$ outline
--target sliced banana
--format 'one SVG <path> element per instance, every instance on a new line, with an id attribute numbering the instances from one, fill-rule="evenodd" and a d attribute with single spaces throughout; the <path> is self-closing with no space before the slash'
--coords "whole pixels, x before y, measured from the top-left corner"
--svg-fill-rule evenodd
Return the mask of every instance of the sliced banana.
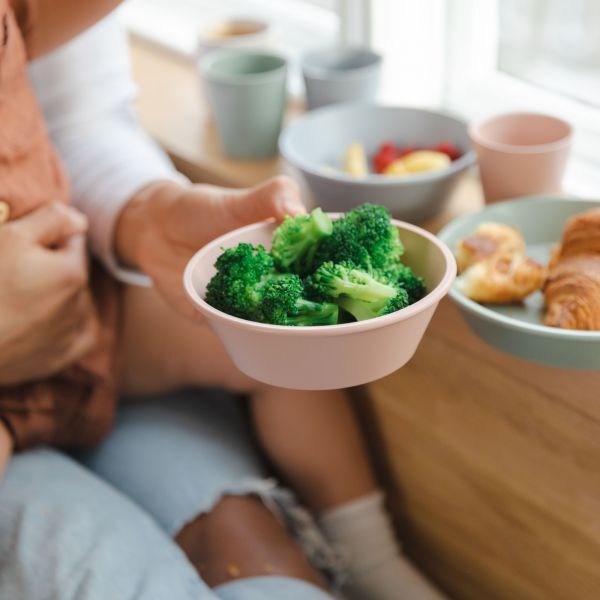
<path id="1" fill-rule="evenodd" d="M 345 172 L 350 175 L 357 178 L 366 177 L 368 174 L 368 165 L 366 153 L 363 145 L 359 142 L 355 142 L 350 145 L 346 151 L 343 162 L 343 167 Z"/>
<path id="2" fill-rule="evenodd" d="M 399 176 L 406 175 L 410 173 L 404 163 L 404 159 L 397 159 L 391 163 L 384 169 L 383 173 L 384 175 Z"/>
<path id="3" fill-rule="evenodd" d="M 451 162 L 450 158 L 445 154 L 440 152 L 425 150 L 421 150 L 410 153 L 402 159 L 404 166 L 408 172 L 413 173 L 428 171 L 434 171 L 443 169 L 449 166 Z"/>

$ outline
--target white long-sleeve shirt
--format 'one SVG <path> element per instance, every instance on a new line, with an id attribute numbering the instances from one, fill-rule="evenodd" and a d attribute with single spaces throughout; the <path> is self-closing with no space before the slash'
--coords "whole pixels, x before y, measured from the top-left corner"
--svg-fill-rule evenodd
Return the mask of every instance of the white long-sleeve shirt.
<path id="1" fill-rule="evenodd" d="M 114 255 L 113 244 L 114 229 L 120 212 L 135 192 L 151 182 L 159 180 L 187 180 L 174 169 L 167 156 L 141 128 L 133 112 L 132 103 L 137 92 L 131 76 L 126 34 L 116 14 L 112 14 L 64 46 L 46 56 L 31 63 L 29 73 L 43 111 L 51 137 L 63 160 L 71 180 L 73 204 L 88 216 L 90 224 L 90 243 L 92 251 L 114 275 L 126 283 L 147 285 L 149 281 L 145 275 L 120 267 Z"/>

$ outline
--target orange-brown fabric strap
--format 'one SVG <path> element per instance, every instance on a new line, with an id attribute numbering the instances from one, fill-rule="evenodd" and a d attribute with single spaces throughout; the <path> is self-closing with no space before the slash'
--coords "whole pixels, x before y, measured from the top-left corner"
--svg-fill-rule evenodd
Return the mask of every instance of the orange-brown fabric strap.
<path id="1" fill-rule="evenodd" d="M 78 0 L 9 0 L 23 35 L 29 59 L 33 59 L 49 52 L 71 39 L 92 25 L 110 12 L 120 4 L 120 0 L 96 0 L 89 2 Z"/>

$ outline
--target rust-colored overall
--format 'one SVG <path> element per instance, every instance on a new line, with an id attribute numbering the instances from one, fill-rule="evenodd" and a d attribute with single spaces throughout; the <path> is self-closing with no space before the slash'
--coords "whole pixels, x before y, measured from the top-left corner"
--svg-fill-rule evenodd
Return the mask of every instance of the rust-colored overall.
<path id="1" fill-rule="evenodd" d="M 13 434 L 16 449 L 24 449 L 41 443 L 59 446 L 90 446 L 98 443 L 109 430 L 113 420 L 117 396 L 115 363 L 119 308 L 117 284 L 98 268 L 93 268 L 91 284 L 101 326 L 98 344 L 90 354 L 65 371 L 49 379 L 11 387 L 0 387 L 0 416 Z M 69 186 L 62 166 L 48 138 L 42 115 L 27 77 L 27 60 L 24 38 L 31 24 L 31 3 L 0 0 L 0 202 L 3 208 L 2 220 L 17 219 L 45 203 L 54 201 L 69 202 Z"/>

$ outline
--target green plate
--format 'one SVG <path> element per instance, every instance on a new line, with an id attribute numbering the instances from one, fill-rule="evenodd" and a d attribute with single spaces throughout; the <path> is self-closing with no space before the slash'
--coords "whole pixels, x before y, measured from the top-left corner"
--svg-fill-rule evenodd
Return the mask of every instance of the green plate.
<path id="1" fill-rule="evenodd" d="M 524 359 L 555 367 L 585 369 L 600 369 L 600 332 L 576 331 L 553 328 L 543 325 L 544 306 L 543 295 L 539 292 L 532 295 L 521 304 L 497 306 L 479 304 L 469 299 L 454 286 L 449 295 L 456 303 L 473 331 L 489 344 L 503 351 Z M 439 237 L 453 249 L 459 239 L 466 237 L 482 222 L 500 222 L 518 227 L 526 240 L 528 255 L 542 263 L 547 264 L 552 246 L 560 241 L 566 220 L 576 214 L 600 205 L 600 201 L 552 197 L 528 197 L 490 205 L 476 213 L 461 217 L 453 221 L 439 233 Z"/>

